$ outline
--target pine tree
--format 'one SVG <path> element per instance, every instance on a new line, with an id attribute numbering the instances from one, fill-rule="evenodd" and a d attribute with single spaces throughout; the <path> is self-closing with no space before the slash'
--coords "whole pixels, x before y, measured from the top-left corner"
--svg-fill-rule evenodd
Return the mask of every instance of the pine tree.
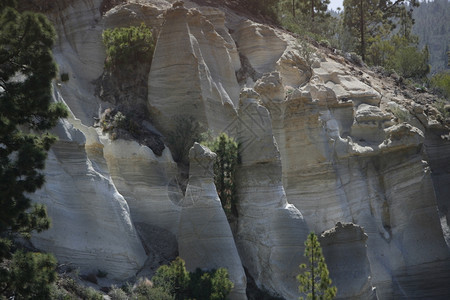
<path id="1" fill-rule="evenodd" d="M 51 81 L 56 75 L 56 68 L 51 51 L 54 41 L 55 33 L 51 24 L 44 15 L 28 12 L 19 13 L 15 8 L 15 2 L 10 0 L 0 3 L 0 208 L 0 289 L 0 293 L 6 295 L 16 294 L 18 297 L 27 299 L 33 295 L 25 295 L 32 290 L 24 288 L 23 284 L 38 284 L 54 280 L 52 276 L 41 268 L 55 265 L 51 257 L 31 254 L 12 254 L 12 240 L 17 234 L 28 239 L 32 231 L 41 231 L 49 228 L 50 223 L 44 205 L 32 204 L 27 194 L 32 193 L 44 184 L 44 175 L 40 172 L 44 168 L 47 153 L 56 138 L 45 131 L 55 126 L 59 118 L 68 115 L 63 104 L 51 104 Z M 32 259 L 27 263 L 31 271 L 26 274 L 15 271 L 17 263 L 25 266 L 23 260 Z M 11 266 L 5 268 L 4 259 L 12 257 Z M 44 286 L 41 295 L 49 291 Z M 50 277 L 43 278 L 46 274 Z"/>
<path id="2" fill-rule="evenodd" d="M 310 18 L 312 23 L 313 23 L 319 19 L 319 20 L 328 16 L 327 9 L 330 2 L 330 0 L 299 0 L 299 4 L 300 10 L 301 11 L 303 15 L 311 17 Z"/>
<path id="3" fill-rule="evenodd" d="M 300 293 L 306 294 L 306 299 L 316 300 L 323 299 L 332 299 L 336 296 L 337 288 L 331 285 L 332 281 L 329 277 L 329 272 L 323 256 L 321 248 L 316 235 L 314 233 L 310 233 L 305 243 L 306 246 L 304 255 L 308 260 L 307 264 L 301 264 L 300 269 L 304 271 L 296 277 L 300 283 L 299 288 Z M 302 296 L 300 299 L 304 299 Z"/>
<path id="4" fill-rule="evenodd" d="M 234 139 L 223 133 L 212 141 L 203 143 L 210 149 L 217 154 L 216 160 L 214 166 L 214 178 L 217 191 L 223 207 L 226 213 L 232 212 L 237 217 L 236 198 L 236 189 L 234 176 L 236 167 L 238 162 L 238 145 L 234 140 Z"/>
<path id="5" fill-rule="evenodd" d="M 343 4 L 344 8 L 344 12 L 343 23 L 346 28 L 354 37 L 358 39 L 357 53 L 361 55 L 362 59 L 366 60 L 366 50 L 370 44 L 370 39 L 372 39 L 382 31 L 387 31 L 391 32 L 397 27 L 396 19 L 401 19 L 402 25 L 413 24 L 412 13 L 412 8 L 420 5 L 418 0 L 398 0 L 394 1 L 388 0 L 344 0 Z M 409 9 L 404 5 L 410 3 Z"/>

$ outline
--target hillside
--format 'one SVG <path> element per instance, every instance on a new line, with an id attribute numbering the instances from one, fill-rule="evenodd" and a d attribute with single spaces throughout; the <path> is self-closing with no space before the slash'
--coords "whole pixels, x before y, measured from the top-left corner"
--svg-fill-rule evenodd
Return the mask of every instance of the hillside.
<path id="1" fill-rule="evenodd" d="M 60 122 L 54 132 L 60 137 L 47 159 L 45 187 L 32 196 L 34 200 L 46 204 L 53 223 L 52 228 L 31 238 L 35 247 L 54 253 L 59 261 L 79 268 L 81 275 L 103 270 L 115 283 L 151 275 L 157 267 L 179 256 L 184 259 L 189 270 L 226 267 L 235 285 L 230 299 L 247 299 L 247 282 L 286 299 L 299 299 L 298 284 L 295 278 L 303 261 L 304 241 L 311 230 L 319 235 L 332 280 L 338 287 L 338 299 L 382 299 L 445 298 L 450 295 L 450 210 L 450 174 L 449 107 L 439 106 L 435 97 L 408 87 L 396 74 L 386 77 L 328 49 L 311 45 L 307 48 L 289 33 L 271 25 L 259 23 L 233 9 L 237 1 L 228 1 L 225 7 L 219 1 L 189 1 L 141 0 L 137 1 L 66 0 L 57 2 L 33 1 L 35 8 L 44 12 L 55 25 L 58 37 L 54 53 L 60 71 L 68 80 L 54 80 L 54 101 L 64 102 L 70 108 L 70 117 Z M 199 144 L 193 145 L 187 154 L 189 165 L 174 159 L 175 147 L 170 141 L 176 132 L 178 119 L 201 123 L 204 131 L 215 137 L 224 131 L 239 142 L 240 163 L 236 171 L 237 217 L 229 218 L 222 207 L 214 184 L 212 166 L 214 154 Z M 105 49 L 101 38 L 105 29 L 139 25 L 143 23 L 151 27 L 156 46 L 151 61 L 130 60 L 114 73 L 105 69 Z M 105 130 L 105 119 L 116 116 L 119 110 L 131 124 L 115 132 Z"/>
<path id="2" fill-rule="evenodd" d="M 423 1 L 418 8 L 415 8 L 413 14 L 415 21 L 413 28 L 413 33 L 419 36 L 419 47 L 422 48 L 426 45 L 428 45 L 430 53 L 430 60 L 429 62 L 432 66 L 430 74 L 434 74 L 449 69 L 447 52 L 450 51 L 450 2 L 447 0 L 436 0 L 432 1 Z"/>

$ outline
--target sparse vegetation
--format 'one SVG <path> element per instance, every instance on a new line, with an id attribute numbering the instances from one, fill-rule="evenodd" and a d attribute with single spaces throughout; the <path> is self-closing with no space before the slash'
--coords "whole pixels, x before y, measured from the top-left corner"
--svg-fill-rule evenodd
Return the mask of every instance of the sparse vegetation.
<path id="1" fill-rule="evenodd" d="M 450 100 L 450 71 L 439 73 L 438 73 L 431 78 L 430 86 L 433 88 L 444 97 L 448 100 Z"/>
<path id="2" fill-rule="evenodd" d="M 69 74 L 67 73 L 61 73 L 60 78 L 62 82 L 66 82 L 69 81 Z"/>
<path id="3" fill-rule="evenodd" d="M 296 277 L 300 284 L 299 287 L 299 291 L 307 298 L 301 297 L 299 299 L 306 299 L 317 300 L 321 299 L 326 300 L 331 300 L 336 296 L 337 288 L 331 285 L 332 281 L 329 277 L 329 272 L 323 256 L 321 247 L 317 237 L 314 233 L 310 233 L 305 243 L 305 256 L 308 260 L 306 264 L 301 264 L 299 268 L 303 271 Z"/>
<path id="4" fill-rule="evenodd" d="M 237 216 L 237 210 L 236 206 L 237 200 L 235 180 L 235 170 L 239 161 L 238 156 L 238 144 L 233 138 L 224 133 L 223 133 L 211 141 L 202 142 L 202 143 L 218 155 L 217 156 L 214 166 L 214 177 L 216 188 L 224 210 L 229 217 L 231 213 L 235 216 Z"/>
<path id="5" fill-rule="evenodd" d="M 116 110 L 107 109 L 101 116 L 99 121 L 99 125 L 102 129 L 103 132 L 108 132 L 112 140 L 122 137 L 126 137 L 126 133 L 136 138 L 138 138 L 141 134 L 141 126 L 133 119 L 126 116 L 120 111 Z"/>
<path id="6" fill-rule="evenodd" d="M 391 109 L 392 114 L 396 117 L 399 123 L 407 122 L 410 120 L 411 116 L 409 112 L 407 110 L 400 107 L 395 107 Z"/>
<path id="7" fill-rule="evenodd" d="M 75 279 L 67 275 L 63 275 L 58 278 L 52 289 L 51 297 L 44 299 L 66 300 L 70 299 L 96 300 L 103 300 L 103 294 L 91 287 L 84 286 Z"/>
<path id="8" fill-rule="evenodd" d="M 228 272 L 225 268 L 220 268 L 216 270 L 204 271 L 198 269 L 194 272 L 189 273 L 186 269 L 184 261 L 179 257 L 169 265 L 161 266 L 153 277 L 152 280 L 154 287 L 152 288 L 160 288 L 167 293 L 171 295 L 176 299 L 218 300 L 224 300 L 231 291 L 233 287 L 233 283 L 228 279 Z"/>
<path id="9" fill-rule="evenodd" d="M 150 63 L 153 55 L 154 47 L 154 43 L 151 29 L 143 23 L 138 27 L 134 26 L 109 29 L 105 30 L 102 35 L 103 41 L 106 48 L 106 56 L 105 67 L 109 70 L 113 70 L 118 67 L 122 67 L 131 63 L 129 62 L 139 62 Z"/>
<path id="10" fill-rule="evenodd" d="M 32 203 L 29 195 L 43 186 L 45 162 L 51 146 L 57 139 L 47 131 L 55 126 L 61 117 L 67 116 L 67 111 L 63 103 L 52 103 L 52 90 L 51 83 L 58 73 L 51 53 L 55 38 L 55 31 L 51 23 L 44 15 L 31 12 L 19 12 L 15 1 L 1 1 L 0 6 L 0 211 L 0 299 L 48 299 L 51 285 L 56 277 L 55 268 L 56 262 L 52 255 L 22 251 L 14 242 L 18 237 L 29 239 L 32 232 L 40 232 L 49 228 L 50 224 L 45 205 Z M 13 79 L 19 76 L 21 80 Z"/>

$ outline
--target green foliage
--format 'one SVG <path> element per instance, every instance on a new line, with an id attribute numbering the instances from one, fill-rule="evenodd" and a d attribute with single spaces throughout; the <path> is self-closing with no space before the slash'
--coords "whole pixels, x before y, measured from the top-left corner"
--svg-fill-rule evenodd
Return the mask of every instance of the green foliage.
<path id="1" fill-rule="evenodd" d="M 187 115 L 182 115 L 175 117 L 175 126 L 174 130 L 170 131 L 167 136 L 167 140 L 170 149 L 172 153 L 173 158 L 176 162 L 188 165 L 189 163 L 189 151 L 195 142 L 200 142 L 202 139 L 203 126 L 191 116 Z"/>
<path id="2" fill-rule="evenodd" d="M 126 292 L 122 289 L 117 287 L 118 286 L 113 285 L 111 288 L 111 289 L 108 294 L 111 300 L 128 300 L 128 296 Z"/>
<path id="3" fill-rule="evenodd" d="M 90 287 L 86 287 L 80 284 L 74 279 L 67 276 L 63 276 L 58 279 L 56 285 L 53 289 L 51 298 L 44 298 L 47 299 L 54 299 L 63 300 L 74 299 L 97 300 L 103 300 L 103 294 Z"/>
<path id="4" fill-rule="evenodd" d="M 96 276 L 96 277 L 100 278 L 104 278 L 107 277 L 108 273 L 104 271 L 100 270 L 98 270 Z"/>
<path id="5" fill-rule="evenodd" d="M 223 207 L 228 216 L 231 212 L 237 217 L 237 210 L 236 205 L 237 201 L 235 177 L 235 170 L 238 163 L 238 145 L 236 141 L 225 133 L 223 133 L 211 141 L 202 142 L 204 145 L 217 154 L 216 160 L 214 164 L 214 176 L 216 188 Z"/>
<path id="6" fill-rule="evenodd" d="M 67 73 L 61 73 L 60 78 L 62 82 L 66 82 L 69 81 L 69 74 Z"/>
<path id="7" fill-rule="evenodd" d="M 134 62 L 151 63 L 154 50 L 154 43 L 151 31 L 152 30 L 143 23 L 138 27 L 133 26 L 127 27 L 121 27 L 113 29 L 107 29 L 102 33 L 103 42 L 106 48 L 106 58 L 105 65 L 107 69 L 112 70 L 119 67 L 122 67 L 130 62 Z"/>
<path id="8" fill-rule="evenodd" d="M 68 115 L 65 107 L 60 103 L 51 103 L 52 95 L 51 81 L 56 75 L 56 68 L 51 52 L 54 42 L 55 32 L 50 22 L 44 15 L 28 12 L 19 13 L 14 8 L 14 1 L 2 1 L 0 8 L 0 179 L 0 259 L 1 266 L 0 271 L 0 293 L 8 295 L 14 294 L 23 299 L 36 298 L 45 299 L 49 292 L 50 283 L 54 280 L 54 260 L 50 255 L 17 252 L 13 254 L 11 239 L 18 234 L 28 239 L 32 231 L 41 231 L 49 228 L 50 224 L 45 207 L 40 204 L 32 204 L 27 195 L 34 192 L 44 184 L 43 172 L 48 150 L 57 138 L 45 132 L 55 126 L 59 118 Z"/>
<path id="9" fill-rule="evenodd" d="M 153 277 L 152 280 L 154 285 L 153 289 L 158 288 L 175 297 L 173 299 L 186 299 L 209 300 L 224 300 L 231 291 L 233 287 L 233 283 L 229 279 L 227 270 L 223 268 L 210 271 L 203 271 L 198 269 L 194 272 L 190 273 L 186 271 L 185 264 L 183 260 L 179 257 L 169 265 L 161 266 Z M 163 298 L 154 298 L 158 300 Z"/>
<path id="10" fill-rule="evenodd" d="M 450 70 L 449 72 L 445 72 L 439 73 L 435 75 L 431 78 L 431 87 L 438 90 L 444 97 L 450 100 Z"/>
<path id="11" fill-rule="evenodd" d="M 403 27 L 401 31 L 405 34 L 409 32 L 413 23 L 412 18 L 412 10 L 408 10 L 404 4 L 408 3 L 412 6 L 419 6 L 418 0 L 399 0 L 395 1 L 387 0 L 344 0 L 343 4 L 344 8 L 343 24 L 346 29 L 357 41 L 357 45 L 352 49 L 362 56 L 364 62 L 366 59 L 366 51 L 371 44 L 371 40 L 382 32 L 393 32 L 399 23 Z M 394 22 L 394 20 L 399 20 L 399 22 Z"/>
<path id="12" fill-rule="evenodd" d="M 103 132 L 110 132 L 110 138 L 113 140 L 124 136 L 120 133 L 126 132 L 130 134 L 134 137 L 138 139 L 141 134 L 141 127 L 133 118 L 125 116 L 121 111 L 108 109 L 101 115 L 98 125 L 99 124 Z"/>
<path id="13" fill-rule="evenodd" d="M 408 46 L 406 47 L 398 48 L 393 58 L 393 67 L 397 72 L 400 75 L 406 78 L 416 78 L 418 79 L 426 77 L 430 70 L 430 66 L 428 64 L 428 51 L 426 47 L 423 51 L 418 51 L 415 46 Z"/>
<path id="14" fill-rule="evenodd" d="M 176 300 L 183 299 L 187 298 L 190 278 L 188 273 L 185 267 L 185 262 L 181 258 L 177 257 L 176 260 L 172 261 L 170 265 L 164 265 L 159 267 L 152 279 L 154 286 L 161 288 L 170 294 L 174 295 Z"/>
<path id="15" fill-rule="evenodd" d="M 226 299 L 226 297 L 231 291 L 234 286 L 232 282 L 229 279 L 228 275 L 228 271 L 224 268 L 220 268 L 215 271 L 211 271 L 211 294 L 209 298 L 203 298 L 205 299 L 218 300 L 222 300 Z M 199 296 L 197 299 L 201 299 Z"/>
<path id="16" fill-rule="evenodd" d="M 314 233 L 310 233 L 305 243 L 306 246 L 304 255 L 308 260 L 307 264 L 301 264 L 300 268 L 303 272 L 296 277 L 299 282 L 299 291 L 305 295 L 306 295 L 306 299 L 316 300 L 321 299 L 333 299 L 336 295 L 337 291 L 336 287 L 331 286 L 332 281 L 329 277 L 329 272 L 323 256 L 321 247 L 317 237 Z M 302 296 L 300 299 L 304 299 Z"/>
<path id="17" fill-rule="evenodd" d="M 52 255 L 39 253 L 16 251 L 12 256 L 11 260 L 6 262 L 6 266 L 0 267 L 0 293 L 8 298 L 13 296 L 18 299 L 49 299 L 51 290 L 51 283 L 55 281 L 56 277 L 55 269 L 56 267 L 56 260 Z"/>
<path id="18" fill-rule="evenodd" d="M 311 48 L 309 44 L 303 39 L 298 39 L 297 49 L 299 50 L 300 55 L 304 60 L 308 67 L 311 68 L 311 67 L 313 63 L 313 48 Z"/>
<path id="19" fill-rule="evenodd" d="M 11 7 L 5 7 L 0 12 L 0 145 L 0 207 L 0 233 L 6 232 L 10 233 L 17 232 L 29 237 L 31 230 L 41 231 L 48 228 L 50 223 L 46 215 L 45 207 L 41 205 L 31 205 L 30 199 L 26 195 L 41 187 L 44 182 L 44 176 L 39 170 L 43 170 L 47 152 L 56 139 L 53 135 L 42 132 L 56 125 L 59 118 L 68 115 L 63 104 L 51 104 L 51 81 L 56 75 L 56 69 L 51 52 L 54 40 L 55 33 L 51 24 L 45 16 L 29 12 L 19 13 Z M 31 130 L 36 133 L 25 133 Z"/>
<path id="20" fill-rule="evenodd" d="M 413 16 L 415 21 L 412 32 L 419 37 L 419 47 L 422 48 L 426 45 L 428 45 L 430 53 L 431 74 L 442 72 L 448 69 L 448 61 L 447 53 L 450 49 L 450 2 L 447 0 L 436 0 L 432 1 L 422 1 L 420 5 L 417 9 L 414 9 Z"/>
<path id="21" fill-rule="evenodd" d="M 240 0 L 241 4 L 246 7 L 249 11 L 253 12 L 254 14 L 261 15 L 268 17 L 275 21 L 277 16 L 276 13 L 278 0 Z"/>
<path id="22" fill-rule="evenodd" d="M 140 279 L 136 285 L 133 289 L 130 298 L 134 300 L 145 300 L 150 299 L 167 300 L 171 300 L 176 299 L 170 293 L 160 286 L 155 286 L 147 279 Z"/>
<path id="23" fill-rule="evenodd" d="M 282 26 L 290 31 L 300 35 L 302 39 L 312 39 L 317 41 L 326 40 L 329 42 L 330 46 L 338 47 L 338 40 L 339 22 L 337 18 L 331 16 L 327 11 L 327 7 L 330 1 L 300 1 L 285 0 L 280 2 L 279 7 L 279 18 Z M 311 9 L 314 4 L 314 10 Z M 295 10 L 291 9 L 295 6 Z"/>
<path id="24" fill-rule="evenodd" d="M 399 123 L 406 122 L 410 120 L 411 116 L 409 112 L 405 109 L 402 109 L 402 108 L 398 106 L 391 109 L 392 114 L 396 117 Z"/>

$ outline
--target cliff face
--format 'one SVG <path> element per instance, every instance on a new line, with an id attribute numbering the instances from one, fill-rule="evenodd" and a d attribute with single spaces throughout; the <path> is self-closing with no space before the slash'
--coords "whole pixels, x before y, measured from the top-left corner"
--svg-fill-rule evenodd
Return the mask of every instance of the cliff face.
<path id="1" fill-rule="evenodd" d="M 450 295 L 446 282 L 449 278 L 449 189 L 448 128 L 437 121 L 440 114 L 411 95 L 402 93 L 392 80 L 384 78 L 365 68 L 359 68 L 327 48 L 306 50 L 290 35 L 280 30 L 250 21 L 226 8 L 201 7 L 187 0 L 184 5 L 170 1 L 129 1 L 116 6 L 99 0 L 72 1 L 45 10 L 59 32 L 54 54 L 61 71 L 69 74 L 69 81 L 55 83 L 55 101 L 65 101 L 73 114 L 54 130 L 61 140 L 53 147 L 47 163 L 45 187 L 33 196 L 35 200 L 46 204 L 54 226 L 31 240 L 36 246 L 54 253 L 59 260 L 79 266 L 83 272 L 105 270 L 114 279 L 132 277 L 143 267 L 153 269 L 180 254 L 189 269 L 227 267 L 234 285 L 233 299 L 245 299 L 246 270 L 259 287 L 289 299 L 298 298 L 296 275 L 303 260 L 304 241 L 309 232 L 323 233 L 321 240 L 332 278 L 337 285 L 339 298 L 408 298 L 418 295 L 428 298 Z M 237 171 L 238 219 L 230 228 L 214 187 L 211 166 L 214 154 L 197 144 L 191 149 L 189 181 L 184 193 L 177 183 L 178 168 L 167 146 L 159 157 L 147 146 L 128 140 L 112 140 L 98 128 L 94 128 L 94 118 L 113 103 L 103 102 L 95 93 L 103 72 L 104 54 L 100 33 L 107 28 L 136 25 L 142 22 L 152 26 L 157 40 L 145 95 L 135 103 L 146 103 L 155 127 L 164 135 L 173 130 L 177 116 L 193 116 L 215 134 L 226 132 L 239 141 L 241 161 Z M 407 123 L 399 122 L 393 113 L 400 110 L 408 114 Z M 433 282 L 443 288 L 431 288 L 417 282 Z"/>

